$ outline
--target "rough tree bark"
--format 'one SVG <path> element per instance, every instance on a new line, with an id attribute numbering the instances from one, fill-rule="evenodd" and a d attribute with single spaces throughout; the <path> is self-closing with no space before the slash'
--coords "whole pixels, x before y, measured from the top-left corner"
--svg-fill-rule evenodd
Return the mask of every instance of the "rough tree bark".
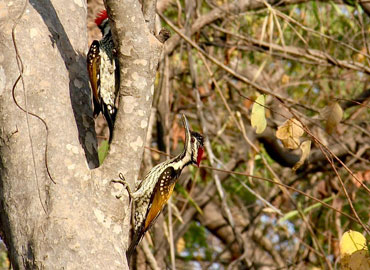
<path id="1" fill-rule="evenodd" d="M 86 29 L 86 2 L 81 0 L 69 1 L 49 0 L 14 0 L 1 4 L 0 25 L 0 156 L 0 233 L 8 248 L 14 269 L 116 269 L 127 268 L 125 249 L 128 243 L 129 221 L 128 199 L 125 195 L 120 201 L 115 197 L 122 187 L 111 184 L 111 179 L 117 179 L 120 171 L 132 185 L 138 175 L 150 112 L 155 72 L 162 46 L 148 30 L 138 1 L 111 1 L 108 12 L 115 21 L 114 33 L 120 34 L 117 40 L 120 47 L 118 51 L 121 65 L 121 96 L 114 137 L 110 152 L 102 167 L 98 168 L 97 147 L 85 61 L 88 47 Z M 14 90 L 15 99 L 23 109 L 40 117 L 46 122 L 49 131 L 47 139 L 48 155 L 45 159 L 46 129 L 41 120 L 21 110 L 13 100 L 12 89 L 20 73 L 17 65 L 15 49 L 12 40 L 12 28 L 16 22 L 15 36 L 16 44 L 24 67 L 21 80 L 18 81 Z M 46 159 L 53 180 L 47 174 Z"/>

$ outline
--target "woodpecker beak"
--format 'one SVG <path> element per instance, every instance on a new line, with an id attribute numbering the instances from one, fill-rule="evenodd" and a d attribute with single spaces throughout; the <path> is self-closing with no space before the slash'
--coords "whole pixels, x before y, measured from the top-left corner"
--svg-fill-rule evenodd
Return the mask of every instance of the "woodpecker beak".
<path id="1" fill-rule="evenodd" d="M 202 160 L 202 158 L 204 151 L 204 147 L 200 147 L 198 148 L 197 163 L 197 167 L 199 168 L 201 160 Z"/>
<path id="2" fill-rule="evenodd" d="M 182 114 L 182 119 L 185 130 L 185 152 L 186 150 L 186 149 L 190 149 L 191 145 L 192 132 L 190 130 L 188 122 L 184 114 Z M 200 166 L 200 162 L 201 162 L 204 151 L 203 142 L 203 138 L 201 144 L 198 148 L 196 164 L 198 168 Z M 199 134 L 197 135 L 201 137 L 201 135 Z M 196 131 L 195 133 L 197 134 Z"/>
<path id="3" fill-rule="evenodd" d="M 190 145 L 191 134 L 188 122 L 184 114 L 182 114 L 182 117 L 183 125 L 185 129 L 185 149 L 187 149 L 191 146 Z"/>

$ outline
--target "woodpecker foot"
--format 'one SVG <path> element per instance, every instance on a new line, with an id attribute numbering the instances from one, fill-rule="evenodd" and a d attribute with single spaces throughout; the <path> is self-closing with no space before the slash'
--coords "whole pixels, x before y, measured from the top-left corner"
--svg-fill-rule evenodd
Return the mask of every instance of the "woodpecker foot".
<path id="1" fill-rule="evenodd" d="M 131 203 L 132 198 L 132 194 L 131 190 L 122 173 L 119 173 L 119 178 L 121 179 L 116 180 L 114 179 L 110 181 L 113 183 L 117 183 L 122 184 L 124 188 L 126 188 L 127 191 L 129 196 L 129 200 Z M 119 199 L 123 196 L 121 195 L 117 195 L 116 198 Z"/>

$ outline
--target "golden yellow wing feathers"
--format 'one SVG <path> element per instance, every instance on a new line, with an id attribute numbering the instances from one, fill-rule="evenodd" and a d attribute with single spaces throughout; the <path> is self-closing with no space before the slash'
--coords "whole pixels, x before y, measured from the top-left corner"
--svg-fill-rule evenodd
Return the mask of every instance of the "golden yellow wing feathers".
<path id="1" fill-rule="evenodd" d="M 166 192 L 160 191 L 160 189 L 157 189 L 156 193 L 155 193 L 151 208 L 150 209 L 148 213 L 147 217 L 145 221 L 145 226 L 144 224 L 145 231 L 149 229 L 149 228 L 152 223 L 160 213 L 164 207 L 171 195 L 173 191 L 175 185 L 175 181 L 174 183 L 167 187 Z"/>
<path id="2" fill-rule="evenodd" d="M 90 47 L 89 51 L 87 55 L 87 66 L 89 78 L 93 94 L 94 102 L 94 106 L 96 106 L 100 103 L 98 90 L 99 92 L 99 87 L 100 65 L 99 44 L 99 42 L 95 40 Z"/>

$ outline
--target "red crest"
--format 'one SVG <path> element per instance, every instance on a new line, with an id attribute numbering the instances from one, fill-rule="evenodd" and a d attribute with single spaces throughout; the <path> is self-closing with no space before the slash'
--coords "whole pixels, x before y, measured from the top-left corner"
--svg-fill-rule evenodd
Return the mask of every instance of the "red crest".
<path id="1" fill-rule="evenodd" d="M 101 10 L 103 11 L 99 12 L 95 20 L 95 22 L 97 26 L 101 25 L 102 22 L 106 19 L 108 19 L 107 11 L 105 10 Z"/>
<path id="2" fill-rule="evenodd" d="M 204 151 L 204 148 L 203 147 L 199 147 L 198 149 L 197 164 L 198 168 L 200 166 L 200 162 L 201 162 Z"/>

